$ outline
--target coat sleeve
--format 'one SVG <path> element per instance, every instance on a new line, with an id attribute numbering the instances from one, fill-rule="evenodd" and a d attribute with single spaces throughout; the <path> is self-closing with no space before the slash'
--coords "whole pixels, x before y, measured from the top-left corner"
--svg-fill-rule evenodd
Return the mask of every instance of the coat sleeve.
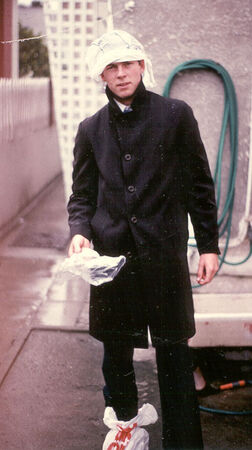
<path id="1" fill-rule="evenodd" d="M 85 126 L 88 120 L 84 120 L 79 126 L 75 141 L 74 151 L 73 174 L 72 194 L 70 197 L 67 208 L 68 208 L 70 232 L 72 238 L 76 234 L 80 234 L 90 240 L 92 239 L 92 235 L 90 223 L 96 209 L 97 197 L 98 172 L 93 152 L 92 146 L 88 138 Z"/>
<path id="2" fill-rule="evenodd" d="M 192 110 L 188 105 L 184 104 L 184 109 L 181 118 L 181 137 L 182 143 L 181 148 L 182 154 L 181 158 L 182 178 L 187 208 L 189 214 L 192 222 L 195 234 L 198 250 L 200 254 L 207 253 L 220 253 L 218 246 L 218 236 L 217 213 L 214 185 L 210 170 L 206 152 L 200 136 L 197 122 L 194 117 Z"/>

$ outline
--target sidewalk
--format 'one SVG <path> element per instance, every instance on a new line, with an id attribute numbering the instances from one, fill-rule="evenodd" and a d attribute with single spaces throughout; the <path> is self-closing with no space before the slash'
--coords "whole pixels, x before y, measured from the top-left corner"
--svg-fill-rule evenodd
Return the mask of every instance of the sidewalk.
<path id="1" fill-rule="evenodd" d="M 62 181 L 56 180 L 38 200 L 35 207 L 26 213 L 15 228 L 0 244 L 0 302 L 1 307 L 0 328 L 0 449 L 7 450 L 100 450 L 107 430 L 102 421 L 104 407 L 102 393 L 103 380 L 100 368 L 102 357 L 102 344 L 88 336 L 88 302 L 89 288 L 87 284 L 77 279 L 61 284 L 53 278 L 58 264 L 65 256 L 68 240 L 68 230 Z M 220 416 L 212 414 L 201 413 L 206 449 L 249 449 L 252 445 L 249 435 L 250 417 Z M 150 402 L 156 407 L 160 416 L 159 399 L 153 348 L 147 350 L 136 350 L 135 355 L 136 376 L 138 381 L 139 399 L 140 406 L 145 402 Z M 251 388 L 244 388 L 233 392 L 226 392 L 200 401 L 206 406 L 225 409 L 249 409 L 249 395 L 251 399 Z M 150 450 L 160 450 L 160 422 L 150 427 Z"/>

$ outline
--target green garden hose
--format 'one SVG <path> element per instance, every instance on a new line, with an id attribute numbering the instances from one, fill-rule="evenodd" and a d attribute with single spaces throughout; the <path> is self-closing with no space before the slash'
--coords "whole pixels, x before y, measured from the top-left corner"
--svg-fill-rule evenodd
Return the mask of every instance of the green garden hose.
<path id="1" fill-rule="evenodd" d="M 252 410 L 244 411 L 233 411 L 217 409 L 213 408 L 205 407 L 201 405 L 199 405 L 199 409 L 202 411 L 209 413 L 225 415 L 240 416 L 252 415 Z"/>
<path id="2" fill-rule="evenodd" d="M 239 265 L 244 263 L 252 256 L 252 242 L 251 229 L 249 229 L 250 247 L 249 253 L 242 261 L 234 262 L 230 262 L 225 259 L 228 249 L 231 233 L 233 209 L 235 194 L 235 186 L 237 169 L 238 145 L 238 112 L 236 95 L 234 86 L 231 77 L 224 67 L 214 61 L 206 59 L 195 59 L 178 65 L 170 74 L 165 85 L 163 96 L 168 97 L 170 92 L 173 80 L 179 72 L 190 69 L 209 69 L 215 71 L 222 80 L 224 88 L 224 110 L 220 137 L 215 169 L 213 176 L 216 188 L 216 201 L 219 213 L 218 224 L 220 237 L 225 236 L 225 241 L 223 253 L 219 258 L 220 260 L 219 271 L 223 263 L 230 265 Z M 223 154 L 225 138 L 228 127 L 230 138 L 230 164 L 227 189 L 227 193 L 224 204 L 220 212 L 220 208 L 222 173 Z M 193 243 L 188 245 L 196 247 Z"/>

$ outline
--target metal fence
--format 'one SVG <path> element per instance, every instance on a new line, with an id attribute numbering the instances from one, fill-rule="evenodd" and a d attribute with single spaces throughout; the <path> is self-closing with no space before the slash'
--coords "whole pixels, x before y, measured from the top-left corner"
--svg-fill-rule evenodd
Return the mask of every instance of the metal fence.
<path id="1" fill-rule="evenodd" d="M 30 133 L 40 129 L 48 127 L 52 122 L 52 114 L 51 87 L 49 78 L 41 78 L 39 79 L 0 79 L 0 139 L 2 142 L 12 140 L 26 136 Z"/>

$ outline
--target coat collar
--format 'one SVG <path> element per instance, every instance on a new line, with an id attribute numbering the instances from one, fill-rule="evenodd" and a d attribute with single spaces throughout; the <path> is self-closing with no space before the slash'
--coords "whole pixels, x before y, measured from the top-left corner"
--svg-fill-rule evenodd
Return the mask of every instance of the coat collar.
<path id="1" fill-rule="evenodd" d="M 147 92 L 143 83 L 142 80 L 141 80 L 135 92 L 133 101 L 131 105 L 131 107 L 133 110 L 133 112 L 137 111 L 139 107 L 143 104 L 146 98 L 146 92 Z M 108 98 L 109 102 L 109 108 L 112 113 L 116 116 L 120 116 L 124 115 L 124 114 L 116 103 L 114 99 L 112 91 L 107 86 L 106 89 L 106 94 Z"/>

